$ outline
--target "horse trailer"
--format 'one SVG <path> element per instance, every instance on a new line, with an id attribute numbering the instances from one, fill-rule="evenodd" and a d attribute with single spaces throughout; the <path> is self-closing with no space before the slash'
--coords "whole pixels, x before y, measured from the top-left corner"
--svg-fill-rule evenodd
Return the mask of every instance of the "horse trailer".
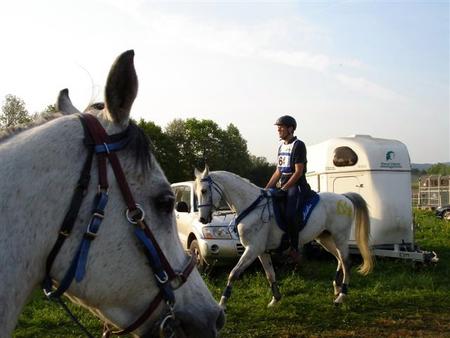
<path id="1" fill-rule="evenodd" d="M 374 255 L 408 259 L 414 261 L 425 262 L 438 261 L 435 253 L 422 251 L 418 249 L 414 242 L 414 226 L 412 208 L 411 175 L 410 157 L 407 148 L 401 141 L 376 138 L 366 135 L 354 135 L 349 137 L 334 138 L 312 146 L 307 146 L 308 158 L 308 171 L 306 175 L 307 180 L 313 190 L 320 192 L 332 192 L 336 193 L 355 192 L 360 194 L 367 202 L 370 214 L 371 228 L 371 244 Z M 353 229 L 349 244 L 352 252 L 357 253 Z"/>

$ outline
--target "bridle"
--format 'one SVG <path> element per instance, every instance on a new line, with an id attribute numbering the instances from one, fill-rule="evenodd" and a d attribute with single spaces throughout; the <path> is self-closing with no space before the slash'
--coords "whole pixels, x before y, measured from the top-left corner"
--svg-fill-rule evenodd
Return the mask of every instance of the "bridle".
<path id="1" fill-rule="evenodd" d="M 124 335 L 134 331 L 147 321 L 162 301 L 166 303 L 168 310 L 159 323 L 159 333 L 161 337 L 173 336 L 180 333 L 179 323 L 175 316 L 173 309 L 175 302 L 174 290 L 184 284 L 196 265 L 195 256 L 191 255 L 182 271 L 177 271 L 173 269 L 157 242 L 152 232 L 145 222 L 145 213 L 142 207 L 136 203 L 131 192 L 118 158 L 115 152 L 125 148 L 128 142 L 128 128 L 124 133 L 113 135 L 108 135 L 95 116 L 87 113 L 80 114 L 80 118 L 85 131 L 85 142 L 88 148 L 88 154 L 86 159 L 68 211 L 61 225 L 57 240 L 47 258 L 45 277 L 42 285 L 45 295 L 50 299 L 58 300 L 87 335 L 93 337 L 78 321 L 69 311 L 60 298 L 63 293 L 68 289 L 74 279 L 78 282 L 82 281 L 85 275 L 89 249 L 92 242 L 96 237 L 104 217 L 108 196 L 107 162 L 109 161 L 127 207 L 125 216 L 129 223 L 134 226 L 134 232 L 143 248 L 154 275 L 159 291 L 155 298 L 151 301 L 146 310 L 132 323 L 124 329 L 114 331 L 106 323 L 104 328 L 103 337 L 110 337 L 110 335 Z M 50 273 L 54 262 L 64 242 L 68 237 L 72 230 L 90 181 L 90 175 L 94 154 L 97 158 L 98 168 L 98 191 L 95 197 L 91 216 L 80 244 L 65 275 L 57 287 L 53 283 Z"/>
<path id="2" fill-rule="evenodd" d="M 200 204 L 197 206 L 198 208 L 211 207 L 211 212 L 218 208 L 214 205 L 213 200 L 213 190 L 214 190 L 218 193 L 220 197 L 219 200 L 223 198 L 224 194 L 223 190 L 217 183 L 213 181 L 211 177 L 209 175 L 204 178 L 200 179 L 200 182 L 207 182 L 209 191 L 209 201 L 206 203 Z"/>
<path id="3" fill-rule="evenodd" d="M 204 178 L 200 179 L 200 182 L 207 182 L 209 191 L 209 199 L 208 203 L 198 205 L 198 208 L 207 207 L 211 207 L 210 212 L 212 213 L 217 208 L 214 204 L 212 195 L 213 189 L 219 194 L 220 198 L 224 198 L 224 192 L 222 188 L 218 184 L 212 180 L 212 179 L 209 175 Z M 236 226 L 256 208 L 260 205 L 261 201 L 265 199 L 268 201 L 272 193 L 267 191 L 263 190 L 262 189 L 260 194 L 251 204 L 237 215 L 234 221 L 234 225 Z M 267 202 L 264 206 L 267 207 Z M 270 209 L 269 212 L 269 219 L 270 217 Z"/>

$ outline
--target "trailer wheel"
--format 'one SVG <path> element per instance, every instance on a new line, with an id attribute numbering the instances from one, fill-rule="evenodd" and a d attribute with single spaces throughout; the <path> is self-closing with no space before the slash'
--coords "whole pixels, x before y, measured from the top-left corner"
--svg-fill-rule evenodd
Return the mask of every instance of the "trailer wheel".
<path id="1" fill-rule="evenodd" d="M 443 215 L 443 219 L 448 220 L 446 221 L 450 221 L 450 210 L 448 210 L 444 212 Z"/>

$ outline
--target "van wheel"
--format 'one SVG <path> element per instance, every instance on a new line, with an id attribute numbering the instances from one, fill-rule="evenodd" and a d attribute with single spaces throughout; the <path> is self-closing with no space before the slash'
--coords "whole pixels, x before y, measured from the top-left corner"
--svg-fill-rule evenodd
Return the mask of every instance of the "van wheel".
<path id="1" fill-rule="evenodd" d="M 204 272 L 207 266 L 207 264 L 203 257 L 199 247 L 198 241 L 195 238 L 191 243 L 189 247 L 190 250 L 192 254 L 196 257 L 197 263 L 197 268 L 199 271 L 200 272 Z"/>

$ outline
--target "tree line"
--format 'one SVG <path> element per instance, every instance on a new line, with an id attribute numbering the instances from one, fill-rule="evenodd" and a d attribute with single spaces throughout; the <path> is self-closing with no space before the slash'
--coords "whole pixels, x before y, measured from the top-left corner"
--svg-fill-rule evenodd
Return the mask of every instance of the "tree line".
<path id="1" fill-rule="evenodd" d="M 446 175 L 450 175 L 450 165 L 449 165 L 445 163 L 436 163 L 432 165 L 427 169 L 425 170 L 420 170 L 416 168 L 411 169 L 411 174 L 417 177 L 421 176 L 432 175 L 440 175 L 444 176 Z"/>
<path id="2" fill-rule="evenodd" d="M 194 168 L 202 169 L 206 163 L 214 170 L 226 170 L 247 178 L 259 186 L 264 186 L 275 169 L 275 165 L 268 162 L 265 157 L 257 157 L 249 153 L 246 142 L 235 125 L 230 124 L 224 129 L 220 128 L 213 120 L 199 120 L 191 117 L 190 119 L 175 119 L 167 125 L 164 129 L 152 122 L 142 119 L 136 123 L 141 127 L 152 142 L 155 155 L 170 182 L 192 180 Z M 55 111 L 55 105 L 48 105 L 42 112 L 31 114 L 27 111 L 24 101 L 13 95 L 6 95 L 0 114 L 0 128 L 6 128 L 29 122 L 41 114 Z M 412 169 L 412 176 L 432 175 L 450 175 L 450 164 L 436 163 L 426 170 Z"/>
<path id="3" fill-rule="evenodd" d="M 224 129 L 220 128 L 213 120 L 200 120 L 193 118 L 188 119 L 174 119 L 164 130 L 154 123 L 142 119 L 137 123 L 151 139 L 154 149 L 154 153 L 170 182 L 176 182 L 188 180 L 192 180 L 194 168 L 203 169 L 206 163 L 213 170 L 226 170 L 247 178 L 259 186 L 264 186 L 276 167 L 268 162 L 264 157 L 257 157 L 248 153 L 247 142 L 242 136 L 236 126 L 230 124 Z"/>
<path id="4" fill-rule="evenodd" d="M 223 129 L 212 120 L 200 120 L 193 118 L 187 119 L 175 119 L 167 125 L 164 129 L 152 122 L 142 119 L 136 122 L 142 128 L 151 141 L 153 146 L 154 154 L 170 182 L 192 180 L 194 176 L 194 168 L 202 169 L 207 163 L 212 170 L 226 170 L 247 178 L 259 186 L 264 186 L 275 169 L 275 165 L 270 163 L 263 157 L 259 157 L 249 154 L 247 143 L 236 126 L 232 124 Z M 55 106 L 49 105 L 40 113 L 30 114 L 27 110 L 23 100 L 13 95 L 6 95 L 0 114 L 0 128 L 6 128 L 29 122 L 41 114 L 55 111 Z"/>

